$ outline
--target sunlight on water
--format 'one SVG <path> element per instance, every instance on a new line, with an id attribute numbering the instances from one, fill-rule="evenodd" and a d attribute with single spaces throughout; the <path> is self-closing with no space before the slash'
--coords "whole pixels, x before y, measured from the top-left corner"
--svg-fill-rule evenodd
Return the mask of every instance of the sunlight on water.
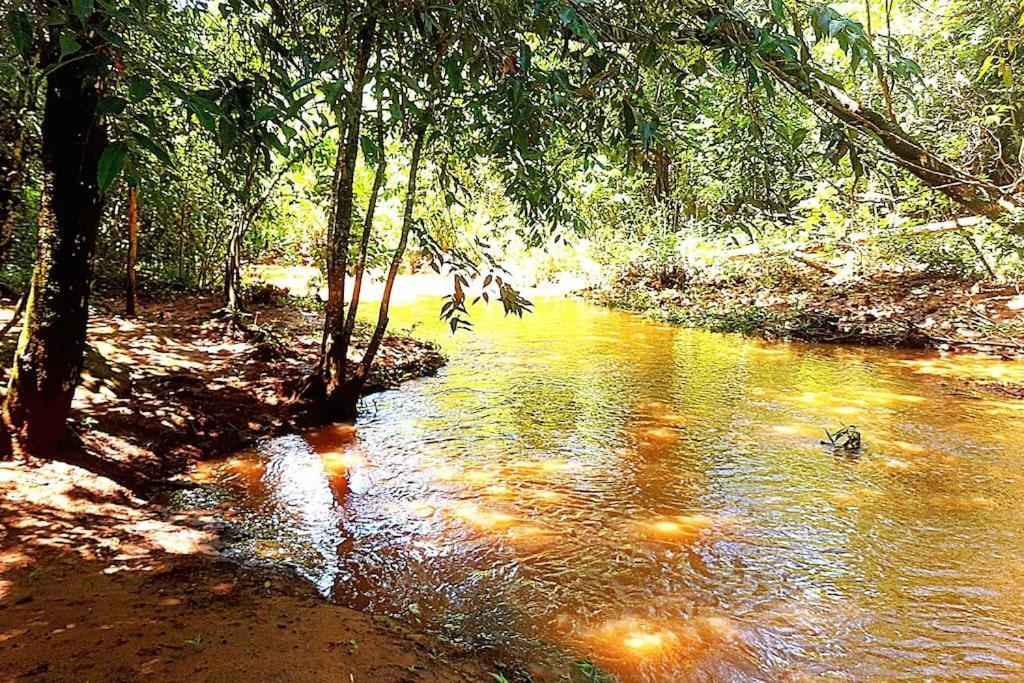
<path id="1" fill-rule="evenodd" d="M 343 425 L 273 440 L 252 452 L 206 466 L 196 478 L 220 484 L 220 505 L 240 529 L 234 552 L 288 563 L 341 603 L 399 617 L 468 643 L 497 647 L 522 663 L 563 651 L 568 659 L 587 658 L 625 681 L 988 678 L 1024 679 L 1024 504 L 1020 458 L 1024 448 L 1024 402 L 967 393 L 953 379 L 1024 380 L 1024 364 L 903 352 L 766 343 L 679 329 L 572 301 L 544 300 L 523 321 L 476 308 L 474 332 L 448 336 L 435 321 L 438 302 L 431 300 L 392 310 L 397 327 L 422 322 L 416 334 L 436 337 L 452 361 L 439 375 L 369 399 L 357 430 Z M 854 457 L 834 455 L 819 443 L 825 432 L 856 423 L 868 448 Z"/>

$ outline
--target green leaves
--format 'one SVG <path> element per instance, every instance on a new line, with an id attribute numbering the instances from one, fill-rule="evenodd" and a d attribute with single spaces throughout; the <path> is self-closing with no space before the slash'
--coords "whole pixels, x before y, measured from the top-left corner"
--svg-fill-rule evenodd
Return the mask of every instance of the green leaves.
<path id="1" fill-rule="evenodd" d="M 118 114 L 124 111 L 128 104 L 128 101 L 121 97 L 115 96 L 109 96 L 101 99 L 97 105 L 97 114 L 103 116 L 103 115 Z"/>
<path id="2" fill-rule="evenodd" d="M 5 17 L 5 25 L 12 36 L 15 48 L 22 57 L 27 57 L 31 51 L 32 39 L 32 27 L 26 14 L 19 10 L 10 10 Z"/>
<path id="3" fill-rule="evenodd" d="M 73 34 L 66 32 L 62 32 L 59 37 L 60 56 L 63 58 L 75 54 L 81 50 L 81 46 L 77 39 Z"/>
<path id="4" fill-rule="evenodd" d="M 123 141 L 118 141 L 108 145 L 101 156 L 98 164 L 97 179 L 100 192 L 105 194 L 106 192 L 123 170 L 128 150 L 127 144 Z"/>
<path id="5" fill-rule="evenodd" d="M 133 102 L 139 102 L 149 97 L 153 93 L 154 89 L 152 84 L 148 79 L 140 77 L 134 77 L 129 84 L 128 89 L 129 96 Z"/>
<path id="6" fill-rule="evenodd" d="M 89 16 L 94 12 L 94 4 L 93 0 L 72 0 L 72 12 L 84 23 Z"/>
<path id="7" fill-rule="evenodd" d="M 143 133 L 133 130 L 132 135 L 141 147 L 152 154 L 165 166 L 169 167 L 174 165 L 168 152 L 151 138 Z"/>

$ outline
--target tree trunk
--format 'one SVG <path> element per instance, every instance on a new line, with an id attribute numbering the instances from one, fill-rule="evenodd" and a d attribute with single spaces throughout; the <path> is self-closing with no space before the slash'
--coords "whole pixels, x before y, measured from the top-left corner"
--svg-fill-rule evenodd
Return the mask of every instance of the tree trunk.
<path id="1" fill-rule="evenodd" d="M 136 313 L 137 292 L 136 287 L 136 267 L 138 247 L 138 212 L 137 189 L 133 184 L 128 190 L 128 245 L 126 271 L 126 316 L 135 317 Z"/>
<path id="2" fill-rule="evenodd" d="M 37 82 L 32 75 L 38 55 L 28 57 L 22 80 L 16 87 L 16 97 L 11 100 L 0 100 L 0 105 L 9 109 L 0 116 L 0 132 L 8 142 L 7 148 L 0 153 L 0 262 L 6 257 L 11 245 L 14 227 L 23 203 L 23 189 L 26 158 L 29 154 L 30 138 L 27 123 L 30 111 L 34 110 L 37 102 L 36 86 Z"/>
<path id="3" fill-rule="evenodd" d="M 379 157 L 369 198 L 359 245 L 358 260 L 353 276 L 353 287 L 346 319 L 343 336 L 346 347 L 350 345 L 355 326 L 361 294 L 361 288 L 365 273 L 369 245 L 378 197 L 386 175 L 387 157 L 384 146 L 385 142 L 383 112 L 383 94 L 379 86 L 377 94 L 377 142 Z"/>
<path id="4" fill-rule="evenodd" d="M 369 375 L 374 359 L 387 328 L 389 320 L 389 305 L 395 280 L 405 252 L 413 220 L 413 210 L 415 205 L 418 173 L 423 145 L 426 133 L 426 126 L 422 126 L 417 132 L 410 161 L 408 181 L 404 207 L 402 228 L 399 242 L 392 257 L 384 288 L 374 331 L 365 351 L 359 367 L 351 383 L 356 394 L 360 391 Z"/>
<path id="5" fill-rule="evenodd" d="M 11 245 L 14 226 L 18 216 L 22 201 L 22 188 L 25 140 L 24 125 L 19 121 L 11 121 L 9 127 L 14 130 L 4 130 L 5 134 L 10 134 L 10 148 L 0 158 L 0 260 L 4 259 Z"/>
<path id="6" fill-rule="evenodd" d="M 323 386 L 328 410 L 337 419 L 349 420 L 355 418 L 354 405 L 342 400 L 346 379 L 348 342 L 345 336 L 345 284 L 348 265 L 348 255 L 352 226 L 353 187 L 359 140 L 364 85 L 376 27 L 375 19 L 371 17 L 361 28 L 353 71 L 351 91 L 342 114 L 344 119 L 340 124 L 339 151 L 336 159 L 335 182 L 333 190 L 327 261 L 328 300 L 326 304 L 323 342 L 320 366 L 320 381 Z"/>
<path id="7" fill-rule="evenodd" d="M 242 241 L 244 230 L 242 222 L 238 221 L 232 226 L 228 241 L 224 280 L 225 308 L 230 311 L 237 311 L 241 309 L 241 263 Z"/>
<path id="8" fill-rule="evenodd" d="M 242 310 L 241 289 L 241 272 L 243 240 L 252 217 L 257 209 L 252 206 L 252 191 L 257 171 L 257 162 L 254 158 L 250 163 L 240 197 L 241 209 L 231 225 L 227 245 L 223 283 L 224 288 L 225 308 L 229 311 L 233 312 Z"/>
<path id="9" fill-rule="evenodd" d="M 96 34 L 90 34 L 92 44 L 83 44 L 83 57 L 57 65 L 55 55 L 47 81 L 45 113 L 42 124 L 41 158 L 44 171 L 37 254 L 23 326 L 12 366 L 11 378 L 2 410 L 3 424 L 17 444 L 30 453 L 45 453 L 54 450 L 63 440 L 74 391 L 79 381 L 84 357 L 92 260 L 103 203 L 97 180 L 98 163 L 107 143 L 106 126 L 95 110 L 102 95 L 101 80 L 105 64 L 102 44 Z M 51 51 L 56 51 L 58 29 L 51 29 Z"/>
<path id="10" fill-rule="evenodd" d="M 892 155 L 892 162 L 919 178 L 929 187 L 944 194 L 973 212 L 995 221 L 1010 219 L 1013 213 L 1022 206 L 1020 198 L 1006 193 L 990 182 L 977 178 L 928 151 L 919 141 L 883 115 L 855 101 L 841 88 L 826 82 L 802 63 L 780 52 L 756 47 L 758 43 L 747 24 L 737 19 L 718 22 L 713 29 L 698 36 L 702 43 L 712 48 L 741 47 L 754 50 L 756 56 L 774 77 L 805 99 L 818 106 L 851 127 L 869 134 L 880 142 L 881 146 Z M 729 12 L 724 8 L 697 10 L 694 15 L 709 23 L 717 12 Z"/>

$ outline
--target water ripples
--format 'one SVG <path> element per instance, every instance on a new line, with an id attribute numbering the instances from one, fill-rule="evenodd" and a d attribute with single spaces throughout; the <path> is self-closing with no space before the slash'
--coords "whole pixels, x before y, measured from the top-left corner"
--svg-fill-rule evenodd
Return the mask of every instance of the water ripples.
<path id="1" fill-rule="evenodd" d="M 379 396 L 357 432 L 343 427 L 273 440 L 255 451 L 210 466 L 207 478 L 222 482 L 225 508 L 244 533 L 234 550 L 241 555 L 296 565 L 325 595 L 360 608 L 403 617 L 460 642 L 499 647 L 528 662 L 553 652 L 592 660 L 628 681 L 1024 677 L 1024 521 L 1019 466 L 1024 429 L 1004 417 L 1019 410 L 1018 403 L 955 394 L 934 378 L 964 373 L 999 374 L 989 361 L 972 358 L 961 364 L 924 355 L 764 343 L 673 328 L 574 302 L 544 301 L 521 322 L 483 311 L 473 334 L 439 338 L 452 360 L 439 375 Z M 825 429 L 852 423 L 861 427 L 868 449 L 858 457 L 834 456 L 818 443 Z M 433 302 L 394 311 L 399 325 L 434 318 Z"/>

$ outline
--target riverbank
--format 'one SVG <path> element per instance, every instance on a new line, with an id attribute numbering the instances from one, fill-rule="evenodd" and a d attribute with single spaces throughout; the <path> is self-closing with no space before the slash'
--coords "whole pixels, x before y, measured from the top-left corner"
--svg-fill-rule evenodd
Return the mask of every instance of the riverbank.
<path id="1" fill-rule="evenodd" d="M 107 466 L 100 472 L 135 490 L 186 471 L 193 462 L 238 451 L 259 439 L 306 427 L 304 404 L 296 397 L 318 356 L 322 313 L 307 300 L 270 296 L 250 307 L 245 331 L 218 314 L 219 298 L 198 296 L 144 300 L 139 318 L 119 316 L 120 302 L 100 299 L 93 307 L 87 338 L 89 346 L 82 383 L 76 393 L 71 416 L 81 452 L 68 458 L 87 466 Z M 435 373 L 446 361 L 435 346 L 398 334 L 390 334 L 383 341 L 367 385 L 367 393 L 395 386 L 406 380 Z M 4 358 L 12 356 L 16 333 L 10 333 L 0 346 Z M 13 302 L 0 310 L 0 322 L 11 318 Z M 351 356 L 362 354 L 362 335 L 358 335 Z M 0 371 L 0 381 L 7 382 L 7 368 Z"/>
<path id="2" fill-rule="evenodd" d="M 749 267 L 697 270 L 632 268 L 603 285 L 584 290 L 583 297 L 601 304 L 644 313 L 667 322 L 719 332 L 736 332 L 763 337 L 770 341 L 790 340 L 836 344 L 980 351 L 1007 357 L 1024 357 L 1024 283 L 1004 283 L 939 275 L 918 271 L 881 270 L 839 275 L 819 264 L 805 260 L 775 261 L 765 259 Z"/>
<path id="3" fill-rule="evenodd" d="M 134 680 L 147 675 L 162 680 L 322 680 L 327 671 L 343 680 L 421 681 L 484 680 L 492 669 L 481 656 L 465 658 L 401 624 L 325 603 L 307 583 L 290 573 L 240 566 L 219 555 L 219 528 L 212 516 L 172 514 L 137 493 L 152 493 L 200 460 L 236 451 L 259 439 L 301 427 L 302 405 L 293 397 L 316 357 L 319 311 L 287 301 L 269 301 L 254 307 L 249 332 L 239 331 L 214 314 L 219 302 L 211 298 L 189 297 L 172 301 L 146 301 L 140 318 L 128 319 L 108 311 L 117 304 L 98 301 L 89 328 L 90 353 L 71 416 L 81 449 L 65 459 L 91 468 L 41 460 L 0 464 L 0 680 Z M 394 334 L 384 340 L 370 384 L 371 391 L 437 371 L 445 360 L 434 346 Z"/>
<path id="4" fill-rule="evenodd" d="M 76 467 L 51 462 L 0 463 L 0 625 L 0 680 L 216 680 L 319 681 L 327 678 L 346 681 L 481 681 L 494 668 L 480 656 L 465 656 L 396 622 L 327 603 L 306 583 L 288 572 L 240 566 L 218 555 L 218 526 L 204 513 L 173 515 L 147 504 L 113 482 Z"/>

